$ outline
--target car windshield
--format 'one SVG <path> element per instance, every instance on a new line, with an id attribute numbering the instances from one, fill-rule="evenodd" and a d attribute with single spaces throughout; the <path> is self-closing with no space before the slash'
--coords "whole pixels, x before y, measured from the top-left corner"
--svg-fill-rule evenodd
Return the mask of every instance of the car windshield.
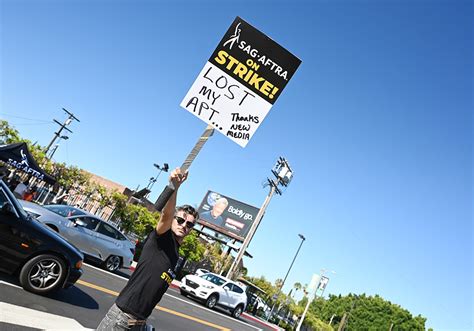
<path id="1" fill-rule="evenodd" d="M 200 277 L 210 282 L 219 286 L 220 286 L 227 282 L 223 279 L 215 275 L 211 274 L 205 274 L 201 276 Z"/>
<path id="2" fill-rule="evenodd" d="M 29 215 L 23 208 L 16 199 L 11 192 L 7 193 L 8 188 L 7 187 L 2 185 L 2 188 L 6 190 L 0 190 L 0 209 L 4 204 L 8 202 L 9 199 L 14 206 L 14 208 L 24 217 L 29 219 Z M 7 196 L 7 194 L 9 198 L 8 200 Z"/>
<path id="3" fill-rule="evenodd" d="M 68 217 L 80 215 L 85 215 L 87 214 L 83 211 L 77 208 L 71 206 L 65 205 L 45 205 L 43 207 L 59 215 L 64 217 Z"/>

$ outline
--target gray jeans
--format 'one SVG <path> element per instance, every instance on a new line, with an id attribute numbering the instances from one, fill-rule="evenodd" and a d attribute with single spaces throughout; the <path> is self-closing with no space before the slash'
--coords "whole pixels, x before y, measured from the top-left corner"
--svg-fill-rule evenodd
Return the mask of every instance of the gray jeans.
<path id="1" fill-rule="evenodd" d="M 125 330 L 138 331 L 142 331 L 153 330 L 152 326 L 148 326 L 148 330 L 146 325 L 129 325 L 129 321 L 136 320 L 133 316 L 124 312 L 117 307 L 115 302 L 99 325 L 96 330 L 99 331 L 120 331 Z"/>

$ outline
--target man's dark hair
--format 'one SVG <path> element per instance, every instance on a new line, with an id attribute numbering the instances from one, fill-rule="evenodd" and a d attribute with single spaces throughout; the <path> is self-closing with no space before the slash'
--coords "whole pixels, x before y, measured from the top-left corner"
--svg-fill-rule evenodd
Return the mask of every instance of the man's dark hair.
<path id="1" fill-rule="evenodd" d="M 193 216 L 196 221 L 199 217 L 199 213 L 195 210 L 195 208 L 190 205 L 181 205 L 183 206 L 179 206 L 176 208 L 176 212 L 180 211 L 184 211 L 186 214 L 191 215 Z"/>

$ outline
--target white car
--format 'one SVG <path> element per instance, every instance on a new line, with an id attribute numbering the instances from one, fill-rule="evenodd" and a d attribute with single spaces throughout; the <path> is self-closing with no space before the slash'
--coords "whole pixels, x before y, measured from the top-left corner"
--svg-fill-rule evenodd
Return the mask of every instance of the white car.
<path id="1" fill-rule="evenodd" d="M 85 211 L 71 206 L 63 205 L 51 205 L 41 206 L 31 202 L 19 200 L 24 210 L 37 219 L 48 226 L 78 248 L 86 255 L 88 259 L 102 265 L 106 269 L 113 272 L 121 268 L 130 268 L 135 250 L 135 245 L 122 233 L 111 224 Z"/>
<path id="2" fill-rule="evenodd" d="M 259 296 L 255 294 L 251 294 L 250 303 L 248 304 L 253 307 L 251 311 L 255 315 L 259 311 L 261 311 L 261 313 L 265 318 L 268 317 L 269 313 L 270 313 L 271 309 L 263 299 Z"/>
<path id="3" fill-rule="evenodd" d="M 246 287 L 245 285 L 228 279 L 222 276 L 212 273 L 207 273 L 200 276 L 194 275 L 188 275 L 182 278 L 180 289 L 181 295 L 189 295 L 202 301 L 203 301 L 208 308 L 213 308 L 217 306 L 230 310 L 232 316 L 238 318 L 245 309 L 247 302 L 247 296 L 245 291 Z"/>

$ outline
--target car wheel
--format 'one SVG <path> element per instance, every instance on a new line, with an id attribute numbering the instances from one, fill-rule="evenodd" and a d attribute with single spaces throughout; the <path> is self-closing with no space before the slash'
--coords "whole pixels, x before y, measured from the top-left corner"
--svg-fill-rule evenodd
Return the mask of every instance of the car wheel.
<path id="1" fill-rule="evenodd" d="M 180 294 L 184 296 L 187 296 L 187 293 L 182 289 L 180 289 Z"/>
<path id="2" fill-rule="evenodd" d="M 233 308 L 232 315 L 235 318 L 239 318 L 242 313 L 243 309 L 242 305 L 238 305 L 234 310 Z"/>
<path id="3" fill-rule="evenodd" d="M 58 289 L 63 283 L 67 272 L 65 262 L 60 258 L 54 255 L 44 254 L 35 257 L 28 261 L 22 268 L 20 272 L 20 283 L 25 290 L 38 294 L 44 294 Z"/>
<path id="4" fill-rule="evenodd" d="M 112 255 L 108 257 L 104 265 L 106 270 L 113 272 L 118 270 L 120 266 L 121 262 L 121 260 L 119 256 Z"/>
<path id="5" fill-rule="evenodd" d="M 218 301 L 218 296 L 215 294 L 213 294 L 209 296 L 205 303 L 206 307 L 211 308 L 211 309 L 215 307 Z"/>

